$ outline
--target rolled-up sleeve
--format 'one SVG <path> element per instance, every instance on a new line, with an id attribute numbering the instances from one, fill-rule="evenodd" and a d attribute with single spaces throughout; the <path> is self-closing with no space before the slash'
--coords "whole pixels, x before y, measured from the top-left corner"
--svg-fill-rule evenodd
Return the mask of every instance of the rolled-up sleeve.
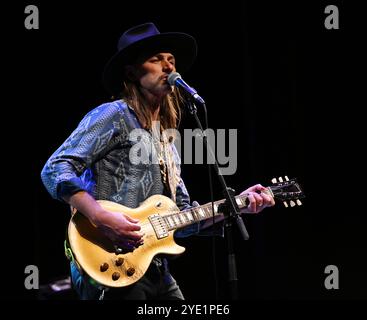
<path id="1" fill-rule="evenodd" d="M 80 177 L 86 169 L 90 167 L 105 151 L 112 138 L 118 133 L 120 126 L 121 116 L 117 105 L 113 103 L 108 103 L 100 106 L 91 111 L 85 116 L 71 135 L 67 139 L 52 155 L 48 160 L 42 170 L 41 175 L 41 179 L 47 190 L 53 198 L 63 201 L 63 198 L 83 190 L 88 191 L 89 187 Z"/>

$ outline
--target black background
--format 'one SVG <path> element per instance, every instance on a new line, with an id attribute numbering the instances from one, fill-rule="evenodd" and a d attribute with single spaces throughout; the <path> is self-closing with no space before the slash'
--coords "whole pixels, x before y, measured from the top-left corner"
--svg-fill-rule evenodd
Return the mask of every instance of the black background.
<path id="1" fill-rule="evenodd" d="M 68 264 L 63 252 L 63 240 L 69 217 L 68 208 L 50 197 L 41 183 L 40 172 L 46 160 L 74 129 L 86 112 L 109 99 L 101 83 L 101 75 L 104 65 L 115 52 L 117 40 L 123 31 L 135 25 L 149 21 L 155 23 L 161 32 L 176 31 L 189 33 L 196 38 L 199 49 L 197 59 L 192 69 L 184 77 L 207 101 L 210 128 L 238 129 L 237 174 L 226 177 L 228 184 L 239 192 L 255 183 L 270 184 L 271 178 L 282 176 L 297 177 L 306 195 L 303 207 L 285 209 L 280 203 L 256 216 L 245 216 L 244 220 L 250 234 L 250 241 L 243 241 L 235 228 L 234 234 L 241 299 L 359 299 L 367 297 L 366 226 L 364 215 L 364 190 L 360 185 L 364 168 L 362 158 L 364 127 L 361 112 L 364 103 L 356 98 L 361 91 L 356 80 L 362 68 L 362 30 L 357 18 L 358 7 L 347 7 L 344 2 L 333 2 L 340 11 L 340 30 L 327 30 L 324 26 L 326 3 L 309 4 L 306 0 L 296 3 L 253 1 L 226 1 L 215 4 L 192 2 L 130 2 L 104 1 L 98 4 L 66 1 L 56 3 L 42 2 L 21 2 L 5 11 L 13 18 L 3 29 L 5 41 L 4 78 L 3 158 L 3 187 L 5 191 L 2 234 L 5 251 L 2 267 L 5 284 L 2 294 L 5 298 L 36 299 L 39 292 L 24 289 L 25 265 L 36 264 L 40 272 L 40 283 L 44 284 L 68 276 Z M 216 299 L 212 262 L 212 242 L 210 238 L 192 237 L 178 241 L 188 249 L 182 256 L 171 261 L 171 270 L 187 299 Z M 182 174 L 192 198 L 202 203 L 210 201 L 206 166 L 201 165 L 184 165 Z M 215 244 L 219 299 L 228 298 L 225 241 L 217 239 Z M 40 17 L 40 30 L 25 30 L 24 25 L 24 7 L 29 4 L 39 5 Z M 336 265 L 339 269 L 339 290 L 326 290 L 324 285 L 326 265 Z M 186 111 L 180 128 L 195 128 L 195 123 Z M 220 185 L 214 183 L 215 199 L 222 198 Z"/>

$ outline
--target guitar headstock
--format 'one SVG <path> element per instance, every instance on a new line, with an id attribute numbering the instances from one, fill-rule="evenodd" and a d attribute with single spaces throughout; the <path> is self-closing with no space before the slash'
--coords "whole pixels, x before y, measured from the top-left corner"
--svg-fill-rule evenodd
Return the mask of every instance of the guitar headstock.
<path id="1" fill-rule="evenodd" d="M 269 186 L 273 194 L 274 198 L 282 201 L 285 207 L 289 206 L 293 207 L 297 205 L 299 206 L 303 205 L 299 198 L 304 198 L 305 196 L 299 184 L 296 179 L 289 179 L 286 175 L 283 180 L 282 176 L 278 178 L 274 178 L 270 181 L 274 184 L 271 186 Z"/>

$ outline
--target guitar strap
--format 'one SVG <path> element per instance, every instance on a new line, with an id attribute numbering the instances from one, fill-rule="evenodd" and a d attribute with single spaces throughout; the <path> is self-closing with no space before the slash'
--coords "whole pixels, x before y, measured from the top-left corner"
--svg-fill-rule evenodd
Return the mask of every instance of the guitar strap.
<path id="1" fill-rule="evenodd" d="M 68 232 L 67 228 L 64 243 L 64 248 L 65 254 L 68 260 L 76 266 L 80 274 L 87 277 L 88 282 L 92 285 L 100 290 L 102 290 L 100 300 L 102 300 L 103 299 L 104 291 L 106 288 L 102 286 L 92 278 L 84 272 L 82 268 L 78 262 L 74 257 L 69 241 Z"/>
<path id="2" fill-rule="evenodd" d="M 81 267 L 77 261 L 74 257 L 69 241 L 68 230 L 66 227 L 66 231 L 64 243 L 64 251 L 65 255 L 68 260 L 76 265 L 78 269 L 81 274 L 83 273 L 83 271 Z"/>

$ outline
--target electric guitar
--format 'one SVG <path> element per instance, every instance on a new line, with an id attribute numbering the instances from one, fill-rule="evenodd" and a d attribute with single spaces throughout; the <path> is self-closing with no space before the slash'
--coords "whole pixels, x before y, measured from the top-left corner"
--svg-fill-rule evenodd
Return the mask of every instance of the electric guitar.
<path id="1" fill-rule="evenodd" d="M 147 199 L 137 208 L 129 208 L 111 201 L 103 200 L 97 200 L 103 208 L 112 212 L 121 212 L 139 220 L 141 231 L 144 235 L 144 243 L 132 252 L 124 253 L 119 249 L 93 225 L 89 221 L 84 215 L 75 211 L 68 225 L 68 240 L 71 247 L 66 249 L 68 258 L 72 257 L 82 271 L 87 273 L 91 278 L 102 286 L 113 287 L 124 287 L 132 284 L 139 280 L 146 272 L 154 256 L 160 254 L 177 255 L 184 252 L 185 248 L 176 244 L 174 240 L 174 234 L 175 230 L 212 217 L 214 207 L 214 216 L 221 215 L 221 206 L 225 201 L 221 200 L 211 203 L 181 211 L 171 199 L 162 195 L 153 195 Z M 265 192 L 270 195 L 276 200 L 282 201 L 286 207 L 291 206 L 301 205 L 300 198 L 305 197 L 302 190 L 296 179 L 280 178 L 278 180 L 272 179 L 273 185 L 268 187 Z M 246 194 L 234 197 L 239 209 L 245 208 L 249 203 Z"/>

